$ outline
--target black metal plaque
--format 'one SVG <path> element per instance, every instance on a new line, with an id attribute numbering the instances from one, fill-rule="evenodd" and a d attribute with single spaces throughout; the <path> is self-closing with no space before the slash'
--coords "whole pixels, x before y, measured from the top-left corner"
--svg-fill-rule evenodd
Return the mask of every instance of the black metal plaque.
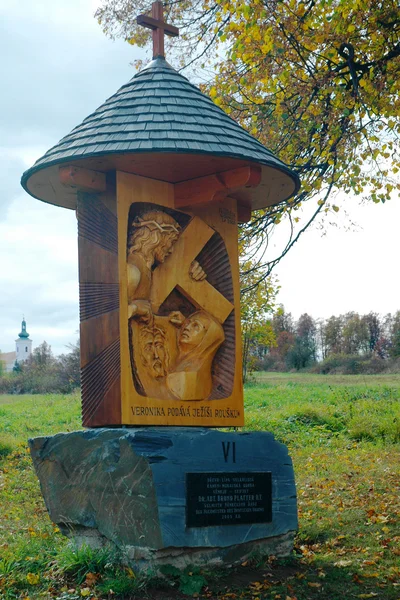
<path id="1" fill-rule="evenodd" d="M 272 481 L 270 472 L 233 473 L 229 472 L 214 472 L 209 473 L 186 473 L 186 527 L 201 527 L 240 524 L 251 524 L 272 522 Z"/>

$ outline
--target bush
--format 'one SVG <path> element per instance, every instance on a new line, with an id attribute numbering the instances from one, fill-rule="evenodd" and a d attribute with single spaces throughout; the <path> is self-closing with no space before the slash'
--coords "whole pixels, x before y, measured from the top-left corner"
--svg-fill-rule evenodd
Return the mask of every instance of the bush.
<path id="1" fill-rule="evenodd" d="M 266 355 L 263 359 L 259 359 L 256 361 L 254 371 L 274 372 L 284 372 L 289 371 L 284 361 L 281 360 L 279 356 L 271 355 Z"/>
<path id="2" fill-rule="evenodd" d="M 80 386 L 80 367 L 79 344 L 69 346 L 71 351 L 68 354 L 62 355 L 56 358 L 52 355 L 50 346 L 45 342 L 35 349 L 31 357 L 25 362 L 18 364 L 18 368 L 12 372 L 0 377 L 0 394 L 33 394 L 56 393 L 70 393 L 76 388 Z"/>
<path id="3" fill-rule="evenodd" d="M 336 354 L 332 354 L 312 368 L 312 372 L 323 374 L 343 374 L 347 375 L 366 374 L 378 374 L 387 371 L 393 361 L 385 360 L 373 355 L 358 355 Z"/>

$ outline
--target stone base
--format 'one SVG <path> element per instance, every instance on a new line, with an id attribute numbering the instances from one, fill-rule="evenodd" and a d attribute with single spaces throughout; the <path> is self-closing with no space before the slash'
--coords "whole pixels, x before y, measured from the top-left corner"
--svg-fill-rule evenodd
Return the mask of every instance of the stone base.
<path id="1" fill-rule="evenodd" d="M 219 567 L 224 566 L 229 567 L 260 556 L 268 556 L 285 557 L 290 555 L 292 551 L 296 532 L 294 531 L 278 536 L 226 547 L 200 548 L 181 548 L 171 547 L 160 549 L 156 549 L 126 545 L 122 549 L 122 559 L 124 564 L 133 568 L 138 571 L 146 571 L 150 569 L 156 572 L 161 566 L 170 565 L 183 570 L 186 566 L 200 566 Z M 77 547 L 88 546 L 99 549 L 110 545 L 110 540 L 99 534 L 98 530 L 85 529 L 74 529 L 64 533 L 73 540 Z"/>
<path id="2" fill-rule="evenodd" d="M 126 562 L 138 569 L 156 568 L 166 563 L 182 568 L 188 565 L 231 565 L 243 561 L 255 554 L 286 556 L 291 552 L 297 525 L 296 496 L 292 463 L 285 446 L 275 441 L 271 434 L 264 432 L 233 433 L 201 428 L 164 428 L 96 429 L 33 439 L 29 443 L 34 464 L 48 511 L 53 522 L 79 545 L 86 544 L 96 548 L 111 543 L 122 549 Z M 232 486 L 232 477 L 262 473 L 271 473 L 272 491 L 272 517 L 259 517 L 260 513 L 249 514 L 259 502 L 249 502 L 264 495 L 263 489 L 253 490 L 262 493 L 255 496 L 250 487 L 246 492 L 218 490 L 210 482 L 209 496 L 195 498 L 196 508 L 208 508 L 198 514 L 237 512 L 238 524 L 228 521 L 225 525 L 223 518 L 231 519 L 232 515 L 217 517 L 201 516 L 194 524 L 188 521 L 188 473 L 207 474 Z M 203 522 L 214 517 L 213 525 Z M 246 508 L 222 508 L 227 506 L 241 506 Z"/>

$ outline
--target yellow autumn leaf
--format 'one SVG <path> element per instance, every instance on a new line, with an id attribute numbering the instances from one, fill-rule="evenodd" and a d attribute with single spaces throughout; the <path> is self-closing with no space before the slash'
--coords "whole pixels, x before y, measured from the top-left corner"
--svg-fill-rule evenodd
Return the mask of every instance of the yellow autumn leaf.
<path id="1" fill-rule="evenodd" d="M 135 579 L 136 577 L 136 576 L 133 570 L 129 567 L 126 568 L 126 573 L 127 573 L 129 578 Z"/>
<path id="2" fill-rule="evenodd" d="M 82 597 L 86 597 L 90 595 L 91 593 L 91 592 L 90 588 L 86 587 L 80 590 L 80 594 Z"/>
<path id="3" fill-rule="evenodd" d="M 40 580 L 40 574 L 28 573 L 26 577 L 27 580 L 30 585 L 36 585 L 38 584 Z"/>
<path id="4" fill-rule="evenodd" d="M 377 515 L 376 520 L 378 521 L 376 522 L 384 523 L 388 521 L 389 519 L 389 517 L 385 515 Z"/>

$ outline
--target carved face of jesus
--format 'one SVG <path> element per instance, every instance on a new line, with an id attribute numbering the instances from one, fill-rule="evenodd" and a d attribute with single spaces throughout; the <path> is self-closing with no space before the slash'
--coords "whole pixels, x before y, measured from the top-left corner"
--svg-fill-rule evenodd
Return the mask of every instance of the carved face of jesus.
<path id="1" fill-rule="evenodd" d="M 152 367 L 156 377 L 162 377 L 166 375 L 166 355 L 164 338 L 160 330 L 156 329 L 154 332 L 153 353 L 153 360 Z"/>
<path id="2" fill-rule="evenodd" d="M 206 333 L 207 329 L 205 325 L 202 321 L 198 316 L 194 315 L 186 320 L 181 330 L 179 338 L 179 344 L 182 348 L 186 350 L 190 350 L 196 347 L 200 344 Z"/>
<path id="3" fill-rule="evenodd" d="M 155 328 L 154 331 L 147 329 L 144 332 L 142 338 L 142 354 L 143 364 L 149 368 L 152 376 L 156 378 L 166 376 L 166 361 L 167 359 L 163 334 L 160 329 Z"/>
<path id="4" fill-rule="evenodd" d="M 159 243 L 155 250 L 154 255 L 155 260 L 159 263 L 163 263 L 167 257 L 172 252 L 174 244 L 178 238 L 178 234 L 174 232 L 170 232 L 161 234 L 161 238 Z"/>

